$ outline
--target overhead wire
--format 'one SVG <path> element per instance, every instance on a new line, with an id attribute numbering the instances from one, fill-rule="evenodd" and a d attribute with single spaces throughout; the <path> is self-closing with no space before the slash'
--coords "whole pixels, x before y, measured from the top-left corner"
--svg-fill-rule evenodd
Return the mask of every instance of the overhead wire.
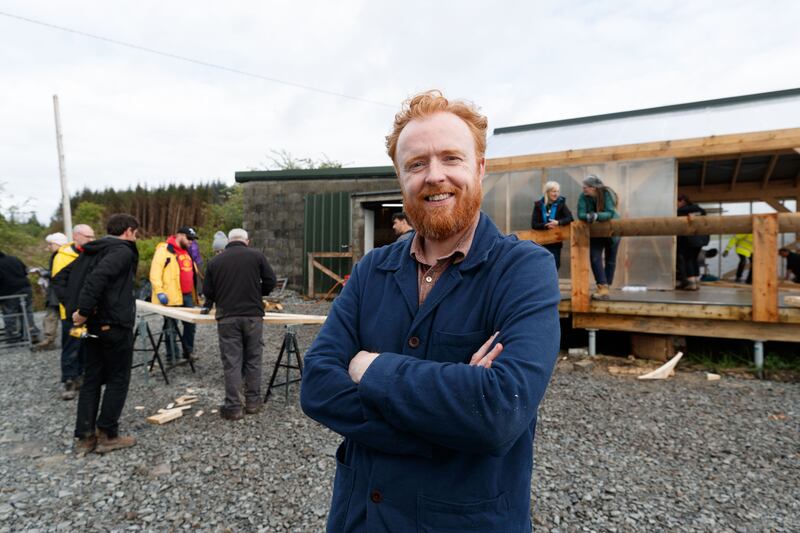
<path id="1" fill-rule="evenodd" d="M 396 108 L 396 106 L 387 103 L 356 96 L 280 79 L 209 62 L 151 48 L 74 29 L 6 12 L 0 10 L 0 15 L 14 19 L 45 27 L 86 37 L 108 43 L 185 62 L 240 75 L 319 93 L 390 108 Z"/>

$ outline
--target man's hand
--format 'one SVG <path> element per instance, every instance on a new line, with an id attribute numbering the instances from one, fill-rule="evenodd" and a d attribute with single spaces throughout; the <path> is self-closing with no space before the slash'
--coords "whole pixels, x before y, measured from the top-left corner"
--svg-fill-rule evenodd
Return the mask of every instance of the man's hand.
<path id="1" fill-rule="evenodd" d="M 359 352 L 351 359 L 348 370 L 350 376 L 353 381 L 358 384 L 366 371 L 371 364 L 379 355 L 378 353 L 368 352 L 363 350 Z"/>
<path id="2" fill-rule="evenodd" d="M 501 343 L 497 343 L 490 351 L 489 348 L 499 334 L 499 331 L 493 334 L 473 355 L 469 364 L 471 366 L 480 366 L 486 368 L 491 368 L 493 361 L 499 356 L 503 349 L 503 345 Z"/>
<path id="3" fill-rule="evenodd" d="M 167 305 L 168 303 L 168 296 L 164 293 L 158 293 L 157 296 L 158 301 L 163 305 Z"/>
<path id="4" fill-rule="evenodd" d="M 559 222 L 556 220 L 552 220 L 545 224 L 545 227 L 549 229 L 553 229 L 558 226 L 559 226 Z"/>
<path id="5" fill-rule="evenodd" d="M 727 257 L 729 255 L 729 251 L 728 250 L 724 250 L 722 255 L 723 257 Z"/>
<path id="6" fill-rule="evenodd" d="M 80 326 L 82 325 L 86 322 L 87 318 L 80 314 L 79 311 L 75 311 L 72 315 L 72 321 L 75 326 Z"/>

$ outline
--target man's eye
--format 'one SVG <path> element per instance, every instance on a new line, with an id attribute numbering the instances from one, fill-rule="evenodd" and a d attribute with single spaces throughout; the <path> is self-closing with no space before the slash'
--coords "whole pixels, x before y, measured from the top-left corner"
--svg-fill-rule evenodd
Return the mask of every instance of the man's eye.
<path id="1" fill-rule="evenodd" d="M 410 170 L 415 170 L 423 167 L 424 163 L 421 161 L 417 161 L 410 164 L 406 167 Z"/>

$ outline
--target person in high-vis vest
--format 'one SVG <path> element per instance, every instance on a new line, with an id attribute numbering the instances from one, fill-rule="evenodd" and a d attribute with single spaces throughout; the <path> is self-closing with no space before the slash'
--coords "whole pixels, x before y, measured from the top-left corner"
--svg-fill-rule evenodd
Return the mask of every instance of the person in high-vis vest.
<path id="1" fill-rule="evenodd" d="M 82 381 L 84 356 L 81 339 L 71 336 L 69 332 L 73 326 L 71 317 L 67 315 L 65 308 L 66 298 L 65 294 L 68 281 L 68 270 L 64 271 L 83 251 L 83 246 L 96 239 L 94 231 L 89 225 L 79 224 L 73 227 L 73 242 L 60 247 L 53 258 L 51 276 L 51 282 L 54 286 L 54 290 L 59 301 L 59 313 L 62 326 L 61 381 L 65 385 L 61 396 L 63 400 L 71 400 L 76 397 Z"/>
<path id="2" fill-rule="evenodd" d="M 178 229 L 176 233 L 157 245 L 151 264 L 149 277 L 152 288 L 151 303 L 174 307 L 194 307 L 198 300 L 196 287 L 198 272 L 197 267 L 189 252 L 191 241 L 198 239 L 194 228 L 184 226 Z M 165 330 L 170 337 L 166 339 L 167 364 L 177 363 L 176 342 L 171 333 L 177 329 L 177 320 L 165 318 L 164 325 Z M 184 356 L 188 358 L 193 357 L 195 325 L 188 322 L 183 322 L 183 331 L 181 335 Z"/>
<path id="3" fill-rule="evenodd" d="M 727 257 L 731 248 L 734 248 L 739 258 L 739 262 L 737 266 L 736 275 L 736 282 L 741 283 L 744 270 L 748 262 L 751 264 L 746 281 L 747 284 L 752 284 L 752 266 L 753 244 L 753 238 L 752 234 L 735 234 L 729 241 L 723 253 L 723 257 Z"/>

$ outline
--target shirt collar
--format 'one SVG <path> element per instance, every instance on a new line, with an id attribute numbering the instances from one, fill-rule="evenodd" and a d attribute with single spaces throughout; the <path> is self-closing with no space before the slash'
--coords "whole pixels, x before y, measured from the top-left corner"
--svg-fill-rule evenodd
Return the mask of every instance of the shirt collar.
<path id="1" fill-rule="evenodd" d="M 423 251 L 424 238 L 417 231 L 414 236 L 410 248 L 410 255 L 419 263 L 432 266 L 443 260 L 452 259 L 455 264 L 459 263 L 465 259 L 471 247 L 480 218 L 480 211 L 470 226 L 462 232 L 461 236 L 451 251 L 443 256 L 438 258 L 426 257 Z"/>

